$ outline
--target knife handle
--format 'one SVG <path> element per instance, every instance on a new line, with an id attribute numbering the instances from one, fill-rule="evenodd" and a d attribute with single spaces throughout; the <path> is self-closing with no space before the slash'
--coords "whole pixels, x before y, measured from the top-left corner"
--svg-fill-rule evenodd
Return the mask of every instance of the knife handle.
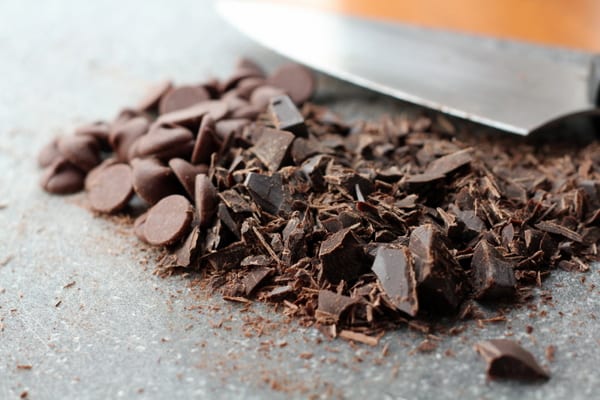
<path id="1" fill-rule="evenodd" d="M 362 17 L 395 21 L 428 27 L 523 41 L 595 52 L 600 52 L 600 1 L 596 0 L 455 0 L 411 0 L 407 1 L 399 0 L 278 0 L 283 2 L 299 4 Z"/>

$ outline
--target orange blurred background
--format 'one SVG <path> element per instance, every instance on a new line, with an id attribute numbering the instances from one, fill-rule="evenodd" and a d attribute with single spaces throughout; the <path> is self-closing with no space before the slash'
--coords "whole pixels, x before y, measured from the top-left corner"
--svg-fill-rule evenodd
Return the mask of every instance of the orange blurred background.
<path id="1" fill-rule="evenodd" d="M 378 19 L 398 21 L 427 27 L 445 29 L 475 34 L 479 34 L 506 39 L 514 39 L 546 45 L 558 46 L 589 51 L 600 52 L 600 0 L 419 0 L 408 1 L 402 0 L 276 0 L 289 3 L 300 4 L 338 12 Z"/>

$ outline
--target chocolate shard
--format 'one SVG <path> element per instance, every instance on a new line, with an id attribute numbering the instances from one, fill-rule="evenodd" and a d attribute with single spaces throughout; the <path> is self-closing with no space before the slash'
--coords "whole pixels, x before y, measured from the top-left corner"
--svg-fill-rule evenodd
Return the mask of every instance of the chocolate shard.
<path id="1" fill-rule="evenodd" d="M 359 302 L 359 298 L 354 298 L 336 293 L 328 290 L 320 290 L 318 294 L 318 306 L 317 311 L 320 315 L 320 319 L 332 319 L 335 324 L 341 319 L 344 313 Z"/>
<path id="2" fill-rule="evenodd" d="M 270 176 L 256 173 L 249 173 L 245 180 L 244 185 L 248 190 L 253 200 L 265 211 L 273 215 L 277 215 L 281 209 L 284 202 L 284 194 L 282 178 L 280 174 L 276 173 Z"/>
<path id="3" fill-rule="evenodd" d="M 499 251 L 485 240 L 481 240 L 475 248 L 471 262 L 471 266 L 473 273 L 473 287 L 476 299 L 483 299 L 488 300 L 500 298 L 508 298 L 514 296 L 516 289 L 516 282 L 513 269 L 514 265 L 506 260 Z"/>
<path id="4" fill-rule="evenodd" d="M 473 150 L 470 147 L 439 158 L 430 163 L 424 172 L 425 173 L 410 176 L 408 180 L 409 183 L 425 183 L 443 178 L 450 173 L 466 165 L 470 164 L 473 158 L 472 154 Z"/>
<path id="5" fill-rule="evenodd" d="M 309 135 L 303 117 L 289 96 L 285 95 L 277 96 L 271 99 L 269 105 L 268 110 L 274 122 L 276 128 L 280 130 L 292 132 L 296 136 L 305 137 Z"/>
<path id="6" fill-rule="evenodd" d="M 414 229 L 410 235 L 409 248 L 413 256 L 420 305 L 432 311 L 439 312 L 444 312 L 456 310 L 462 298 L 462 291 L 460 285 L 460 267 L 448 249 L 441 231 L 432 224 L 425 224 Z"/>
<path id="7" fill-rule="evenodd" d="M 376 256 L 373 264 L 372 269 L 391 304 L 398 310 L 403 312 L 413 317 L 417 315 L 419 307 L 418 300 L 416 279 L 411 256 L 409 249 L 405 246 L 391 247 L 382 246 L 377 249 Z"/>
<path id="8" fill-rule="evenodd" d="M 322 267 L 322 274 L 325 279 L 332 283 L 337 283 L 343 280 L 346 282 L 352 282 L 368 268 L 368 262 L 362 245 L 349 227 L 332 234 L 322 242 L 319 252 L 319 257 Z"/>
<path id="9" fill-rule="evenodd" d="M 174 252 L 176 265 L 180 267 L 190 267 L 199 250 L 199 242 L 200 234 L 199 227 L 195 226 L 191 231 L 185 240 Z"/>
<path id="10" fill-rule="evenodd" d="M 487 374 L 489 378 L 494 379 L 498 378 L 503 379 L 512 379 L 526 381 L 546 380 L 550 377 L 549 373 L 538 364 L 533 355 L 514 341 L 505 339 L 495 339 L 476 343 L 475 349 L 487 362 Z"/>
<path id="11" fill-rule="evenodd" d="M 251 150 L 262 163 L 271 171 L 276 171 L 282 166 L 288 155 L 288 150 L 292 143 L 295 137 L 292 133 L 285 131 L 268 128 L 265 128 L 257 142 L 251 149 Z"/>
<path id="12" fill-rule="evenodd" d="M 580 243 L 584 240 L 581 235 L 565 226 L 563 226 L 552 221 L 543 221 L 536 224 L 535 227 L 543 231 L 553 234 L 559 235 L 564 237 L 575 242 Z"/>
<path id="13" fill-rule="evenodd" d="M 252 270 L 244 276 L 242 282 L 244 289 L 245 294 L 248 296 L 252 294 L 273 272 L 273 268 L 265 267 L 260 267 Z"/>

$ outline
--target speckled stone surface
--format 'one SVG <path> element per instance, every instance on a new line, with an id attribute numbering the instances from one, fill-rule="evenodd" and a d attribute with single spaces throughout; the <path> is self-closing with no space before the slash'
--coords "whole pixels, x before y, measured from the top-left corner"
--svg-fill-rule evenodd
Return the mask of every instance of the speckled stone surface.
<path id="1" fill-rule="evenodd" d="M 342 340 L 328 342 L 317 331 L 284 321 L 267 306 L 257 305 L 245 311 L 189 284 L 191 279 L 180 276 L 164 279 L 152 276 L 153 252 L 145 251 L 124 229 L 85 210 L 83 196 L 51 197 L 39 189 L 35 156 L 39 148 L 55 134 L 67 134 L 80 122 L 112 117 L 118 110 L 140 96 L 147 85 L 169 76 L 182 83 L 229 73 L 238 55 L 247 54 L 271 68 L 282 60 L 247 40 L 219 19 L 208 1 L 106 1 L 100 2 L 3 0 L 0 4 L 0 233 L 0 399 L 16 399 L 26 391 L 30 399 L 91 399 L 288 398 L 293 397 L 423 399 L 585 399 L 598 397 L 600 386 L 597 370 L 600 360 L 600 309 L 598 265 L 586 274 L 556 272 L 543 285 L 552 292 L 553 304 L 542 305 L 536 297 L 537 311 L 524 307 L 510 312 L 507 321 L 480 327 L 471 322 L 460 335 L 441 338 L 438 348 L 427 354 L 412 354 L 424 335 L 404 328 L 386 335 L 379 347 L 353 346 Z M 505 382 L 485 382 L 485 364 L 471 349 L 475 341 L 509 335 L 518 340 L 551 370 L 552 378 L 546 384 L 529 385 Z M 341 112 L 369 117 L 405 109 L 404 104 L 324 79 L 318 101 L 335 105 Z M 544 349 L 551 344 L 557 347 L 555 362 L 544 359 Z M 252 321 L 260 321 L 266 327 L 260 336 L 252 327 Z M 385 344 L 390 347 L 386 357 L 381 354 Z M 526 325 L 532 325 L 533 333 L 526 334 Z M 32 365 L 30 371 L 18 365 Z"/>

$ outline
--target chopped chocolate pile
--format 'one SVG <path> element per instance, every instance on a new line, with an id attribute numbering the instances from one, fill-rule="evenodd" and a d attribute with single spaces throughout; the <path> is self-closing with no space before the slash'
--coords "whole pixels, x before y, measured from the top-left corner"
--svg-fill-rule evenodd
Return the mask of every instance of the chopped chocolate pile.
<path id="1" fill-rule="evenodd" d="M 328 109 L 307 102 L 316 87 L 312 72 L 299 65 L 284 65 L 268 76 L 253 61 L 241 60 L 232 77 L 224 81 L 212 80 L 196 85 L 178 86 L 170 82 L 159 83 L 136 107 L 125 109 L 112 121 L 97 122 L 77 129 L 75 135 L 55 139 L 42 150 L 38 159 L 44 170 L 41 185 L 47 192 L 63 194 L 86 190 L 91 208 L 100 213 L 134 213 L 133 201 L 143 200 L 149 210 L 135 218 L 134 232 L 143 242 L 166 248 L 168 255 L 159 266 L 163 272 L 179 269 L 203 271 L 205 278 L 228 299 L 253 298 L 282 305 L 278 309 L 336 335 L 370 338 L 387 327 L 425 316 L 454 315 L 471 301 L 514 303 L 522 287 L 538 283 L 555 268 L 586 271 L 590 261 L 598 259 L 597 244 L 600 237 L 600 152 L 597 144 L 565 150 L 561 145 L 533 146 L 519 138 L 457 134 L 454 126 L 443 117 L 411 119 L 403 115 L 372 121 L 345 122 Z M 519 358 L 514 348 L 510 360 Z"/>

